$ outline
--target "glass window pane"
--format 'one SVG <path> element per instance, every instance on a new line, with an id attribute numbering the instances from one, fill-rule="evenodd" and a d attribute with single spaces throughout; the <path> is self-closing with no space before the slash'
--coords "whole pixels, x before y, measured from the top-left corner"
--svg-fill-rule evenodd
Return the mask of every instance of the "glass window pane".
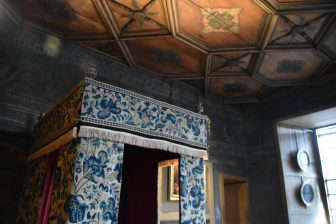
<path id="1" fill-rule="evenodd" d="M 336 223 L 336 210 L 331 210 L 331 214 L 333 222 L 334 223 Z"/>
<path id="2" fill-rule="evenodd" d="M 336 163 L 327 163 L 323 164 L 323 170 L 325 179 L 336 179 Z"/>
<path id="3" fill-rule="evenodd" d="M 332 147 L 327 147 L 323 149 L 323 158 L 324 162 L 335 162 L 336 160 L 336 149 Z M 333 146 L 336 145 L 336 141 L 334 144 L 333 142 Z M 336 138 L 336 135 L 333 135 L 334 138 Z"/>
<path id="4" fill-rule="evenodd" d="M 336 196 L 336 180 L 326 180 L 327 190 L 329 191 L 326 193 L 331 194 L 335 194 Z"/>
<path id="5" fill-rule="evenodd" d="M 330 209 L 336 209 L 336 195 L 329 195 L 329 197 Z"/>

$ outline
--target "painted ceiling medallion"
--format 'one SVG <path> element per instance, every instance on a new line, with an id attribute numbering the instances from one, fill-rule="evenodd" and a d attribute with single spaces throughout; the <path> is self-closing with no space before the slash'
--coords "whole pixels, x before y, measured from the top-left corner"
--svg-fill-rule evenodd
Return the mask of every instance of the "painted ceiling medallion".
<path id="1" fill-rule="evenodd" d="M 228 32 L 239 33 L 239 15 L 241 11 L 241 8 L 233 8 L 229 9 L 223 8 L 202 8 L 201 11 L 202 11 L 203 19 L 203 32 L 205 33 L 216 32 Z"/>
<path id="2" fill-rule="evenodd" d="M 179 54 L 177 50 L 176 49 L 172 50 L 162 50 L 153 48 L 151 51 L 153 60 L 157 63 L 162 64 L 173 64 L 177 66 L 181 65 L 181 59 Z"/>
<path id="3" fill-rule="evenodd" d="M 281 60 L 280 62 L 279 60 L 276 70 L 276 72 L 281 73 L 294 73 L 301 72 L 304 65 L 305 65 L 305 61 L 299 60 Z"/>
<path id="4" fill-rule="evenodd" d="M 244 55 L 241 57 L 237 57 L 236 59 L 233 55 L 230 55 L 229 58 L 223 58 L 222 63 L 223 61 L 223 66 L 226 67 L 230 68 L 231 70 L 234 67 L 239 67 L 243 70 L 244 70 L 246 69 L 241 66 L 241 65 L 246 63 L 246 62 L 241 60 L 242 57 L 247 56 L 245 55 Z"/>
<path id="5" fill-rule="evenodd" d="M 150 12 L 146 10 L 155 3 L 155 0 L 152 0 L 147 4 L 143 7 L 141 8 L 136 0 L 132 0 L 132 9 L 129 8 L 122 4 L 118 3 L 118 6 L 126 10 L 129 13 L 123 14 L 121 16 L 122 19 L 124 17 L 130 19 L 127 26 L 136 21 L 142 29 L 144 26 L 145 21 L 156 22 L 150 19 L 151 16 L 155 16 L 159 14 L 158 12 Z"/>

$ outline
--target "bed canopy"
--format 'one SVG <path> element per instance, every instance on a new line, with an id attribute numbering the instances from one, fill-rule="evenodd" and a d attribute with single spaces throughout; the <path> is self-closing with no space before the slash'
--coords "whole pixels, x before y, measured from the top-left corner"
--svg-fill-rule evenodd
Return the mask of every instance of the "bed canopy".
<path id="1" fill-rule="evenodd" d="M 43 117 L 34 129 L 35 137 L 34 152 L 27 158 L 27 169 L 23 194 L 19 210 L 18 223 L 118 223 L 118 214 L 122 181 L 123 177 L 122 170 L 125 144 L 156 150 L 163 150 L 179 154 L 180 178 L 180 223 L 205 223 L 204 172 L 203 159 L 207 157 L 207 140 L 209 121 L 208 117 L 169 104 L 152 99 L 124 89 L 103 83 L 90 78 L 84 78 L 57 106 Z"/>

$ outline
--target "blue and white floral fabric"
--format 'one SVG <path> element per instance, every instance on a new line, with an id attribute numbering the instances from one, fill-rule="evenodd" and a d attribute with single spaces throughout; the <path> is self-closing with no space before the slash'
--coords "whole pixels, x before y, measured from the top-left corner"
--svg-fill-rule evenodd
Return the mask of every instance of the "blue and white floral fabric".
<path id="1" fill-rule="evenodd" d="M 169 140 L 205 150 L 207 146 L 208 123 L 209 123 L 208 117 L 165 103 L 123 89 L 90 79 L 85 79 L 84 84 L 84 91 L 81 112 L 81 121 L 113 128 L 120 129 L 126 131 L 139 133 L 142 135 Z"/>
<path id="2" fill-rule="evenodd" d="M 81 138 L 77 150 L 74 171 L 72 192 L 65 202 L 65 208 L 68 214 L 68 223 L 109 223 L 118 224 L 118 212 L 120 197 L 122 174 L 122 168 L 124 145 L 105 140 L 94 138 Z"/>
<path id="3" fill-rule="evenodd" d="M 204 189 L 204 164 L 203 159 L 181 155 L 180 160 L 180 196 L 181 218 L 181 224 L 206 224 L 206 209 Z"/>

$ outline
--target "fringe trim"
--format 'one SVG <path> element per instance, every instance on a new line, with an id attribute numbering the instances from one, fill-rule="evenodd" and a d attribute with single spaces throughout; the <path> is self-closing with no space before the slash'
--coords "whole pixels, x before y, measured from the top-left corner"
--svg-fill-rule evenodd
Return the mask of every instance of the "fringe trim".
<path id="1" fill-rule="evenodd" d="M 123 132 L 93 127 L 87 126 L 80 126 L 79 132 L 77 137 L 93 137 L 101 139 L 113 141 L 127 144 L 134 145 L 146 148 L 154 149 L 158 149 L 189 156 L 201 158 L 207 158 L 207 151 L 180 145 L 163 140 L 153 139 L 143 137 Z"/>
<path id="2" fill-rule="evenodd" d="M 36 159 L 52 152 L 65 145 L 71 141 L 75 138 L 76 138 L 77 129 L 75 126 L 74 128 L 58 138 L 50 143 L 41 148 L 34 152 L 29 155 L 26 160 L 27 163 Z"/>

